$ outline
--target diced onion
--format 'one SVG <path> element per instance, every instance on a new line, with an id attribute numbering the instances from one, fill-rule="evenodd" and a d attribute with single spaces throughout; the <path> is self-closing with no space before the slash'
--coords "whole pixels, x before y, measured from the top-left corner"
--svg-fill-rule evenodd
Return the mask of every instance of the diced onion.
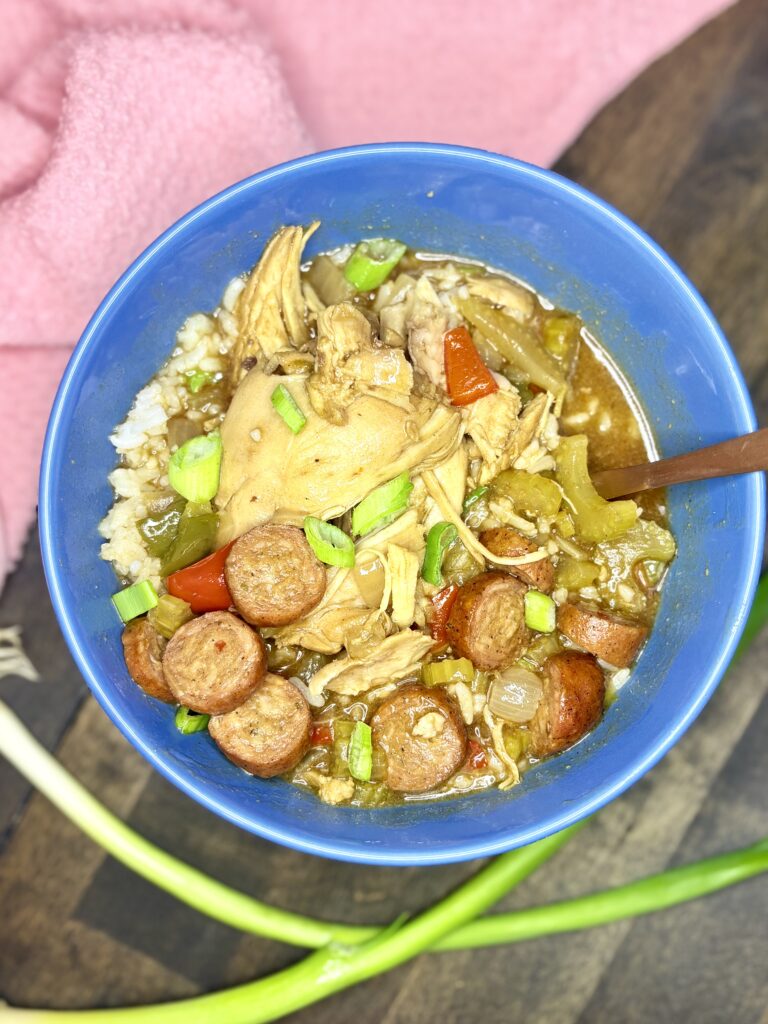
<path id="1" fill-rule="evenodd" d="M 493 681 L 488 694 L 488 706 L 492 714 L 509 722 L 520 723 L 528 722 L 532 718 L 543 695 L 543 688 L 539 676 L 525 668 L 514 667 L 505 671 Z"/>
<path id="2" fill-rule="evenodd" d="M 384 594 L 386 578 L 385 569 L 377 554 L 369 550 L 358 551 L 354 573 L 354 578 L 362 599 L 369 608 L 379 609 Z M 362 556 L 373 556 L 366 558 Z"/>
<path id="3" fill-rule="evenodd" d="M 355 548 L 352 539 L 336 526 L 315 517 L 307 516 L 304 521 L 304 532 L 310 546 L 319 560 L 325 564 L 342 567 L 352 567 L 355 562 Z"/>
<path id="4" fill-rule="evenodd" d="M 296 675 L 288 677 L 289 681 L 300 691 L 307 701 L 313 707 L 320 708 L 325 704 L 325 698 L 321 695 L 313 695 L 310 691 L 308 686 Z"/>

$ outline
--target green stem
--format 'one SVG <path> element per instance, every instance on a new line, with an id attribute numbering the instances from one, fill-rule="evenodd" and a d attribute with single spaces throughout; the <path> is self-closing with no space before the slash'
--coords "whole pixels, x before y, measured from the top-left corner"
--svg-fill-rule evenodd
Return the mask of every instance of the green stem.
<path id="1" fill-rule="evenodd" d="M 332 941 L 353 943 L 362 942 L 378 932 L 378 928 L 350 926 L 338 923 L 326 923 L 272 907 L 224 885 L 167 853 L 139 835 L 108 810 L 79 783 L 32 735 L 6 704 L 0 700 L 0 753 L 65 815 L 87 835 L 115 858 L 144 878 L 188 905 L 236 929 L 307 948 L 320 948 Z"/>
<path id="2" fill-rule="evenodd" d="M 492 905 L 512 887 L 526 878 L 571 838 L 580 824 L 526 847 L 500 856 L 444 900 L 399 928 L 397 923 L 358 947 L 333 944 L 312 954 L 299 963 L 269 977 L 221 992 L 163 1005 L 106 1010 L 54 1011 L 5 1009 L 2 1014 L 3 1023 L 53 1024 L 57 1021 L 82 1021 L 86 1024 L 119 1024 L 136 1020 L 142 1024 L 207 1024 L 215 1019 L 231 1024 L 264 1024 L 408 961 Z"/>
<path id="3" fill-rule="evenodd" d="M 466 925 L 440 942 L 436 948 L 442 951 L 506 944 L 548 935 L 591 928 L 627 918 L 640 916 L 700 898 L 768 871 L 768 837 L 754 845 L 660 873 L 623 886 L 574 899 L 514 912 L 485 917 Z"/>

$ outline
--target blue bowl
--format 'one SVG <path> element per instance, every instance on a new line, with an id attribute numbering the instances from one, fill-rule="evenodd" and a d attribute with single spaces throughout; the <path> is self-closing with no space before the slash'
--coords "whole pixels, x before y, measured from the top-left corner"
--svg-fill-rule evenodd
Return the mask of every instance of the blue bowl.
<path id="1" fill-rule="evenodd" d="M 631 222 L 588 192 L 553 173 L 485 152 L 443 145 L 387 144 L 333 151 L 297 160 L 251 177 L 202 204 L 170 228 L 129 267 L 98 308 L 69 362 L 52 410 L 42 462 L 39 505 L 43 560 L 53 604 L 67 642 L 91 690 L 118 728 L 168 780 L 222 817 L 265 838 L 309 853 L 371 864 L 434 864 L 486 856 L 530 843 L 591 814 L 642 776 L 683 734 L 713 692 L 741 634 L 759 571 L 764 521 L 763 477 L 753 475 L 676 488 L 670 494 L 671 523 L 680 549 L 665 584 L 657 622 L 632 678 L 597 729 L 571 751 L 536 768 L 510 793 L 492 791 L 443 802 L 370 810 L 330 807 L 285 782 L 252 779 L 223 758 L 207 735 L 183 737 L 174 729 L 172 709 L 145 697 L 126 674 L 118 623 L 109 598 L 117 587 L 111 568 L 99 558 L 98 524 L 113 499 L 106 479 L 115 461 L 108 434 L 171 350 L 175 331 L 191 312 L 215 308 L 227 282 L 257 261 L 266 240 L 279 225 L 322 219 L 308 254 L 372 235 L 392 235 L 423 248 L 482 260 L 518 275 L 558 305 L 579 312 L 610 352 L 640 395 L 663 456 L 753 430 L 755 418 L 741 374 L 716 322 L 691 284 L 669 258 Z"/>

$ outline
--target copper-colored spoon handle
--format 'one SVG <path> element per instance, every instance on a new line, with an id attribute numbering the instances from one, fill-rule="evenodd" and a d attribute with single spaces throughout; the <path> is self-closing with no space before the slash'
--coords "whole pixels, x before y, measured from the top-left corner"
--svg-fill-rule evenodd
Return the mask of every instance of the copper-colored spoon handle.
<path id="1" fill-rule="evenodd" d="M 649 463 L 597 472 L 592 477 L 595 487 L 604 498 L 614 498 L 654 488 L 680 483 L 758 471 L 768 470 L 768 427 L 754 432 L 688 453 Z"/>

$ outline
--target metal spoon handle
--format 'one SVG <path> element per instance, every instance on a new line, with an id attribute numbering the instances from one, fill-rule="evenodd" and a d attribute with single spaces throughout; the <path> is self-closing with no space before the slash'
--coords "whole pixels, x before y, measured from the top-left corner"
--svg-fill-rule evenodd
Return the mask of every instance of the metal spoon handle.
<path id="1" fill-rule="evenodd" d="M 650 489 L 679 483 L 740 474 L 768 469 L 768 427 L 751 433 L 691 452 L 649 463 L 597 472 L 592 477 L 595 487 L 604 498 L 614 498 Z"/>

